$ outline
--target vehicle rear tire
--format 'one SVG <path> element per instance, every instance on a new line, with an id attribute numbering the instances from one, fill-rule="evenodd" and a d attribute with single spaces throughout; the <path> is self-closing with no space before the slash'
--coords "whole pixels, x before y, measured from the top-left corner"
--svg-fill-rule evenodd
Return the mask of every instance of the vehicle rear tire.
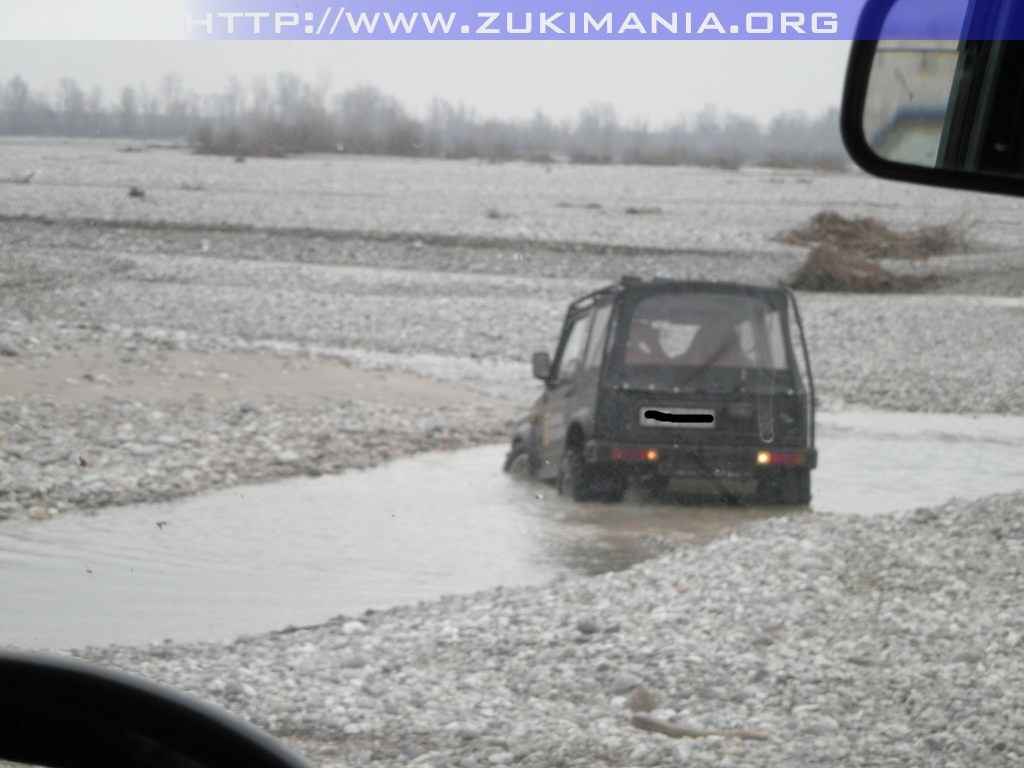
<path id="1" fill-rule="evenodd" d="M 558 476 L 557 485 L 560 495 L 571 497 L 574 501 L 583 502 L 595 501 L 608 502 L 618 502 L 624 497 L 625 485 L 621 478 L 609 472 L 602 472 L 597 468 L 587 464 L 581 451 L 576 447 L 569 447 L 564 453 Z"/>
<path id="2" fill-rule="evenodd" d="M 758 500 L 764 503 L 791 506 L 801 506 L 809 504 L 811 497 L 810 470 L 806 469 L 784 469 L 777 474 L 762 480 L 758 486 Z"/>

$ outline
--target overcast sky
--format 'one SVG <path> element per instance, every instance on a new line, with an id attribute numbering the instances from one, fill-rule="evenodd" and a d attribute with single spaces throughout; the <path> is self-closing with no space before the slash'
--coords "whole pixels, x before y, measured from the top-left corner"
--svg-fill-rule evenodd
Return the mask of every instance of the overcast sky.
<path id="1" fill-rule="evenodd" d="M 524 41 L 328 42 L 15 42 L 0 42 L 0 77 L 5 82 L 19 73 L 35 88 L 54 90 L 61 77 L 73 76 L 84 86 L 100 85 L 111 102 L 122 86 L 144 83 L 153 88 L 166 72 L 181 73 L 187 87 L 202 94 L 220 91 L 233 73 L 244 79 L 288 70 L 313 83 L 326 76 L 333 94 L 361 84 L 371 84 L 393 96 L 420 117 L 434 95 L 473 108 L 478 117 L 528 117 L 538 108 L 554 118 L 574 118 L 583 106 L 596 100 L 614 104 L 622 121 L 649 120 L 652 129 L 681 115 L 693 115 L 709 105 L 765 121 L 781 111 L 804 111 L 814 116 L 838 104 L 849 42 L 632 41 Z"/>

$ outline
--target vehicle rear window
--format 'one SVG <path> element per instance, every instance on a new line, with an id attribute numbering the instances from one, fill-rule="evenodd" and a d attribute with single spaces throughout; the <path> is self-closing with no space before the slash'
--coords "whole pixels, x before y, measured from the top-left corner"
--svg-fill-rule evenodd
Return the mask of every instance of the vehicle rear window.
<path id="1" fill-rule="evenodd" d="M 739 295 L 691 293 L 673 293 L 647 297 L 637 304 L 630 319 L 624 356 L 625 366 L 754 368 L 787 369 L 787 363 L 781 318 L 778 309 L 759 298 Z"/>

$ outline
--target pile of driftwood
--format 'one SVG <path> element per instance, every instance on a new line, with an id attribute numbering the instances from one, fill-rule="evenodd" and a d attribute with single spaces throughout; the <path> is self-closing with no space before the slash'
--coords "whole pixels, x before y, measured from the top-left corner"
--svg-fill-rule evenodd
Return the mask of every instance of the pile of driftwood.
<path id="1" fill-rule="evenodd" d="M 945 253 L 964 252 L 967 247 L 963 236 L 949 226 L 923 227 L 908 233 L 898 233 L 872 217 L 847 219 L 835 211 L 823 211 L 814 216 L 807 225 L 783 234 L 779 239 L 790 244 L 811 247 L 806 261 L 790 282 L 791 287 L 803 290 L 820 291 L 879 292 L 913 290 L 927 283 L 927 279 L 919 276 L 897 276 L 877 263 L 883 259 L 907 259 L 918 260 Z"/>

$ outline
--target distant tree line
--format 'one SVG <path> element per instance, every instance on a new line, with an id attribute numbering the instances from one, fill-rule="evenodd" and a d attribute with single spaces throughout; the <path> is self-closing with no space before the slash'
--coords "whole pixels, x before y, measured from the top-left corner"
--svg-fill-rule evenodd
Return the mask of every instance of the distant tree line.
<path id="1" fill-rule="evenodd" d="M 415 117 L 393 98 L 370 86 L 361 86 L 331 97 L 326 83 L 312 85 L 284 72 L 271 80 L 260 76 L 246 84 L 233 76 L 220 94 L 200 95 L 186 88 L 180 75 L 167 74 L 155 88 L 124 86 L 113 100 L 96 87 L 86 90 L 74 78 L 62 78 L 54 92 L 33 92 L 19 75 L 0 85 L 0 134 L 114 137 L 130 139 L 188 139 L 200 153 L 279 156 L 308 152 L 342 152 L 400 156 L 607 163 L 713 165 L 730 169 L 753 164 L 783 167 L 846 168 L 847 160 L 839 137 L 837 112 L 834 108 L 814 119 L 802 113 L 779 115 L 765 128 L 752 119 L 732 114 L 720 115 L 713 107 L 655 130 L 645 121 L 622 122 L 611 104 L 593 103 L 582 110 L 576 120 L 555 121 L 539 111 L 528 120 L 479 119 L 471 109 L 434 98 L 422 120 Z"/>

